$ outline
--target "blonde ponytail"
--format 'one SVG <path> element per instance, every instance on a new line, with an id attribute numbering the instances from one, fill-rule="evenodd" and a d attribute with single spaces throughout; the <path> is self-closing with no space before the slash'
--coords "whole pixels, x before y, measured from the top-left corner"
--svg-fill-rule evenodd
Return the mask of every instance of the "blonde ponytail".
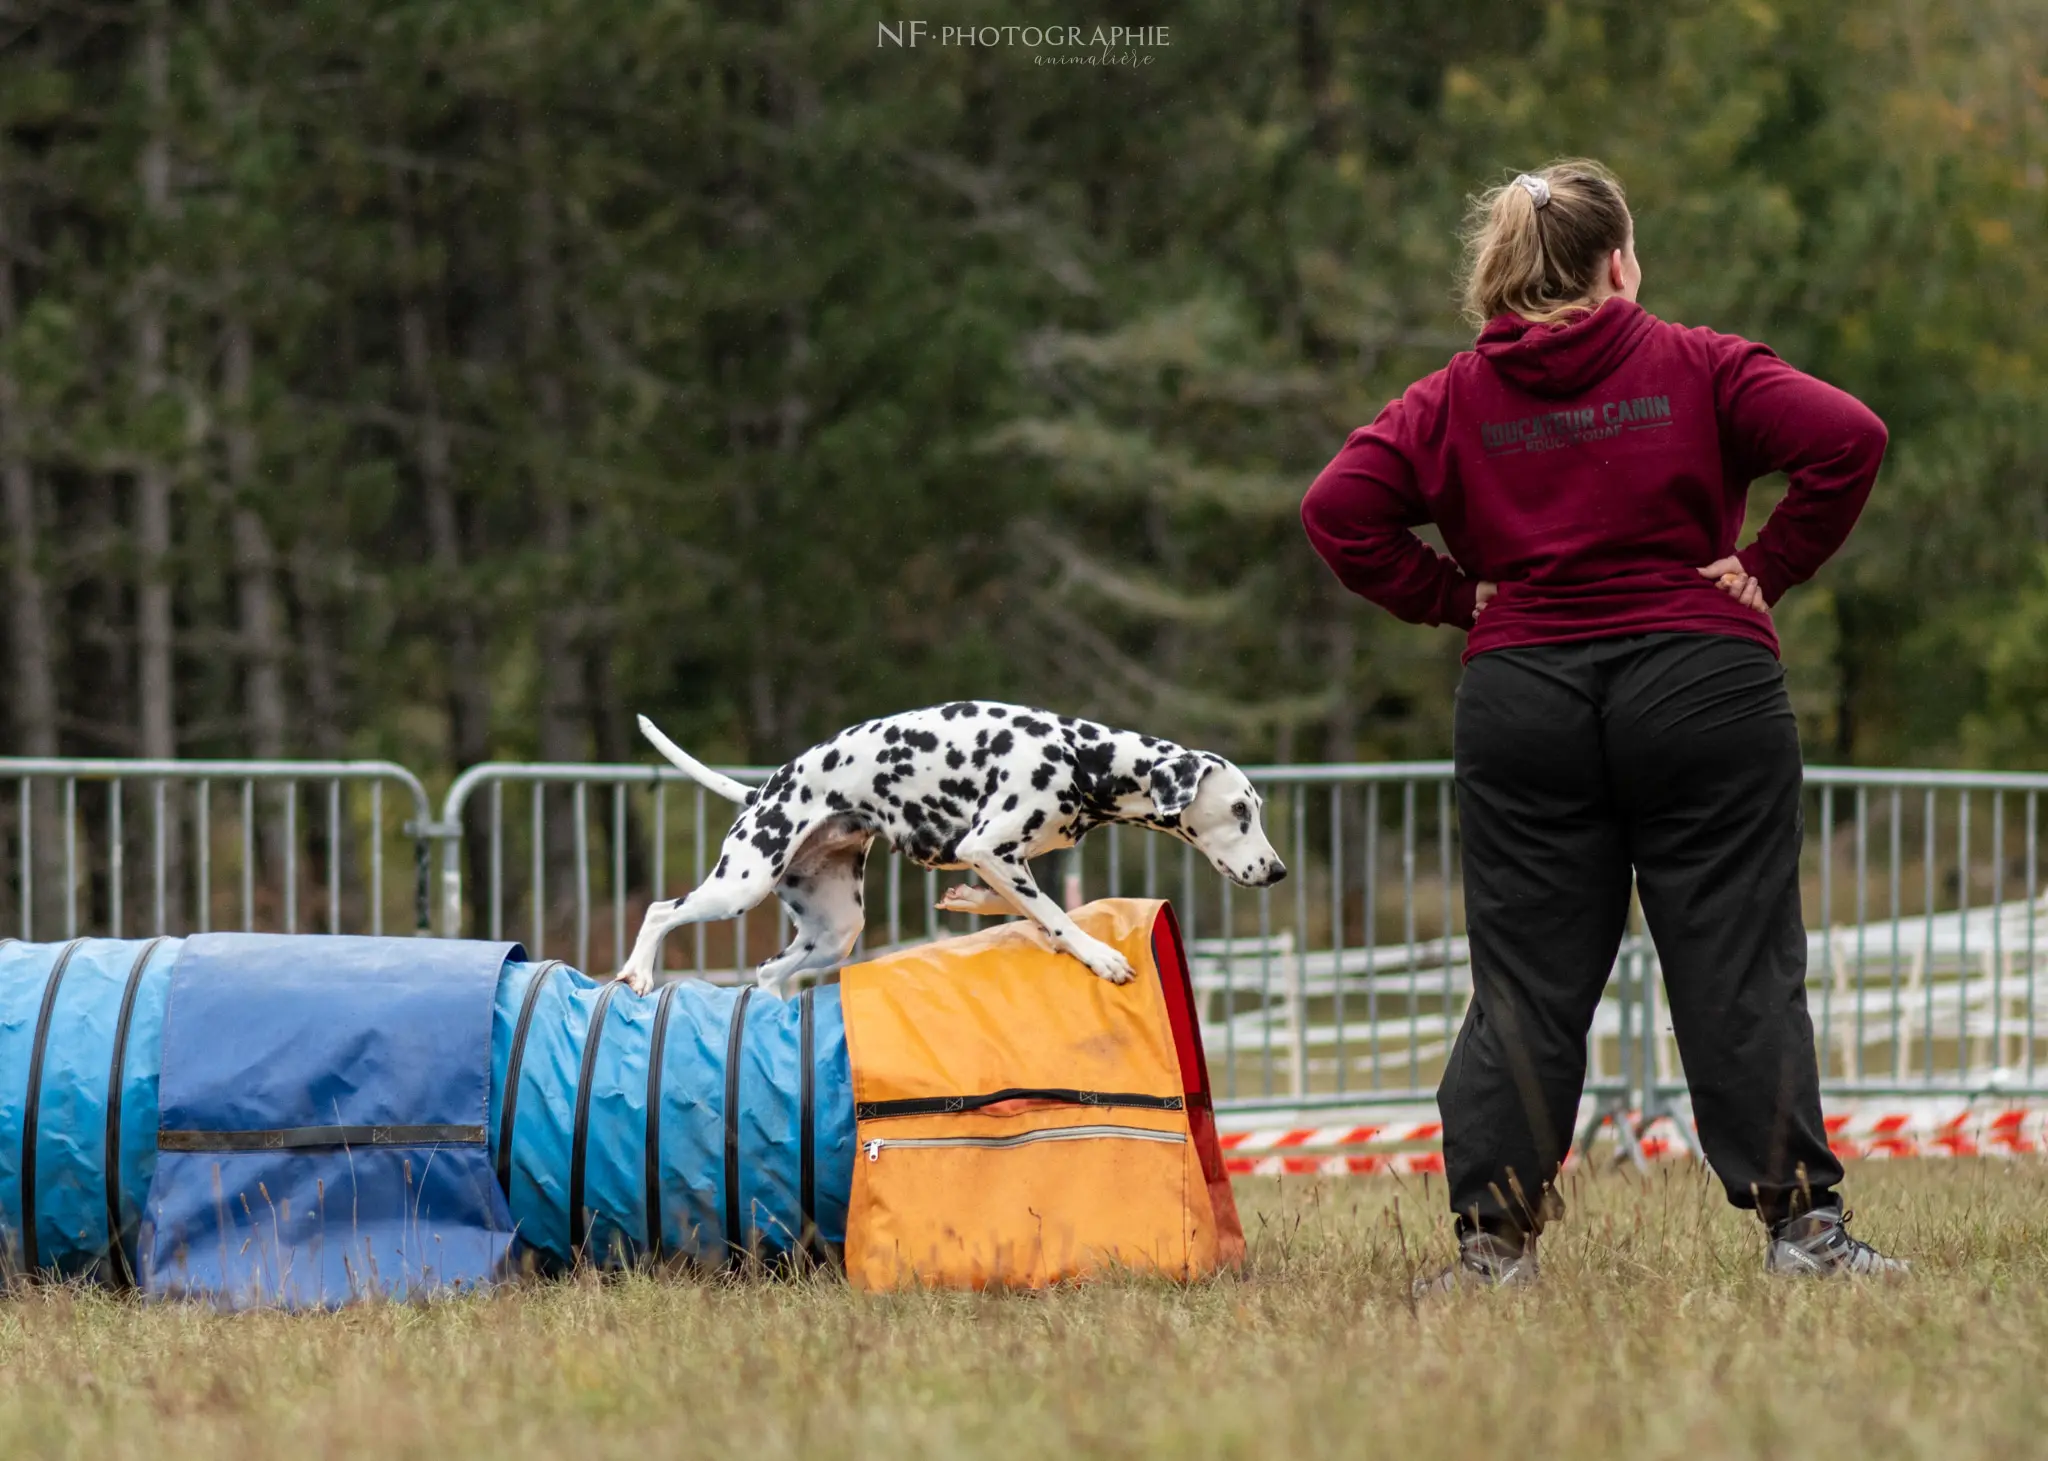
<path id="1" fill-rule="evenodd" d="M 1632 225 L 1620 183 L 1600 162 L 1567 158 L 1493 188 L 1473 200 L 1465 230 L 1464 310 L 1476 326 L 1507 312 L 1540 323 L 1553 322 L 1593 308 L 1591 297 L 1608 256 L 1627 244 Z"/>

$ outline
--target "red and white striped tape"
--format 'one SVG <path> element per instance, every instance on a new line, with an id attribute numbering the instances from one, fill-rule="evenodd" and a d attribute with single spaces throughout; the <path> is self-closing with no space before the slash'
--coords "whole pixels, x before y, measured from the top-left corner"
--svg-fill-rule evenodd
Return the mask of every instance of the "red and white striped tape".
<path id="1" fill-rule="evenodd" d="M 1221 1132 L 1219 1140 L 1224 1152 L 1237 1155 L 1304 1149 L 1313 1150 L 1371 1145 L 1399 1145 L 1441 1141 L 1442 1123 L 1435 1121 L 1391 1124 L 1365 1124 L 1286 1129 Z"/>
<path id="2" fill-rule="evenodd" d="M 2015 1108 L 1997 1111 L 1964 1109 L 1950 1113 L 1932 1112 L 1874 1113 L 1859 1121 L 1854 1114 L 1835 1114 L 1826 1118 L 1830 1144 L 1841 1156 L 1869 1158 L 1934 1157 L 1988 1155 L 2028 1155 L 2048 1150 L 2048 1108 Z"/>
<path id="3" fill-rule="evenodd" d="M 1335 1155 L 1301 1155 L 1253 1157 L 1225 1157 L 1225 1169 L 1232 1175 L 1317 1175 L 1334 1176 L 1394 1173 L 1402 1175 L 1444 1172 L 1444 1160 L 1441 1151 L 1408 1152 Z"/>
<path id="4" fill-rule="evenodd" d="M 1227 1171 L 1235 1175 L 1338 1175 L 1442 1173 L 1444 1161 L 1440 1150 L 1360 1153 L 1354 1150 L 1325 1155 L 1308 1155 L 1326 1150 L 1370 1146 L 1410 1146 L 1421 1143 L 1441 1145 L 1441 1122 L 1426 1121 L 1383 1125 L 1373 1124 L 1225 1132 L 1219 1134 Z"/>
<path id="5" fill-rule="evenodd" d="M 1997 1109 L 1928 1103 L 1910 1109 L 1848 1108 L 1824 1117 L 1831 1147 L 1844 1158 L 1882 1159 L 2028 1155 L 2048 1152 L 2048 1106 Z M 1220 1132 L 1226 1170 L 1234 1175 L 1334 1175 L 1442 1173 L 1441 1122 L 1401 1121 L 1382 1124 L 1354 1124 Z M 1673 1133 L 1669 1120 L 1659 1120 L 1641 1135 L 1642 1155 L 1653 1160 L 1685 1155 L 1696 1147 L 1692 1132 Z M 1371 1147 L 1410 1148 L 1406 1150 L 1359 1151 Z"/>

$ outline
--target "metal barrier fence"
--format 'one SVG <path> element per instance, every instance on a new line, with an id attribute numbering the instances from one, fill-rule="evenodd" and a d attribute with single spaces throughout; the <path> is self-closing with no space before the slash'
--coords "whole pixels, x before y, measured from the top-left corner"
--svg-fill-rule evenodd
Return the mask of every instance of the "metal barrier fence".
<path id="1" fill-rule="evenodd" d="M 1172 898 L 1186 934 L 1220 1100 L 1241 1110 L 1409 1104 L 1433 1093 L 1471 991 L 1449 762 L 1253 768 L 1267 799 L 1267 827 L 1294 874 L 1275 889 L 1234 888 L 1185 845 L 1134 828 L 1107 827 L 1038 869 L 1041 884 L 1072 903 L 1107 894 Z M 2048 972 L 2048 911 L 2040 883 L 2039 804 L 2048 776 L 1808 769 L 1803 892 L 1809 927 L 1809 998 L 1831 1095 L 2015 1093 L 2048 1089 L 2036 980 Z M 488 765 L 468 771 L 449 794 L 442 820 L 442 932 L 466 926 L 460 837 L 488 849 L 467 900 L 471 929 L 565 950 L 583 968 L 622 962 L 647 901 L 692 887 L 712 862 L 733 810 L 665 767 Z M 1684 1094 L 1683 1074 L 1663 1011 L 1657 951 L 1635 910 L 1589 1039 L 1589 1090 L 1606 1108 L 1656 1111 Z M 976 920 L 933 910 L 942 879 L 884 854 L 869 867 L 867 951 L 976 926 Z M 685 930 L 670 938 L 669 964 L 712 979 L 736 979 L 783 943 L 789 924 L 773 901 L 749 920 Z M 548 854 L 549 829 L 567 819 L 566 858 Z M 758 782 L 765 770 L 733 769 L 739 779 Z"/>
<path id="2" fill-rule="evenodd" d="M 26 939 L 195 933 L 214 929 L 382 933 L 389 927 L 428 932 L 430 800 L 420 780 L 399 764 L 377 761 L 297 762 L 0 758 L 0 928 Z M 386 877 L 387 852 L 401 839 L 400 868 L 409 850 L 411 876 Z"/>
<path id="3" fill-rule="evenodd" d="M 403 917 L 403 891 L 384 879 L 385 845 L 398 837 L 414 850 L 413 921 L 428 926 L 431 842 L 440 843 L 433 912 L 440 934 L 512 937 L 598 974 L 623 962 L 647 903 L 693 887 L 713 862 L 734 809 L 665 767 L 489 764 L 463 773 L 432 820 L 419 780 L 393 763 L 0 762 L 0 928 L 27 936 L 241 927 L 375 932 Z M 1338 1108 L 1429 1099 L 1468 1001 L 1471 986 L 1449 763 L 1254 768 L 1267 800 L 1267 827 L 1294 874 L 1274 889 L 1236 889 L 1183 844 L 1138 829 L 1109 827 L 1038 867 L 1041 884 L 1070 904 L 1108 894 L 1172 898 L 1187 936 L 1218 1097 L 1238 1110 Z M 2047 900 L 2041 886 L 2039 806 L 2048 776 L 1809 768 L 1802 886 L 1809 931 L 1809 996 L 1827 1091 L 1834 1095 L 2048 1094 Z M 1609 1108 L 1656 1111 L 1683 1095 L 1683 1075 L 1663 1012 L 1657 955 L 1637 913 L 1615 964 L 1589 1040 L 1589 1090 Z M 863 954 L 977 926 L 979 920 L 935 910 L 942 879 L 880 849 L 870 864 Z M 789 923 L 773 899 L 747 919 L 679 931 L 667 943 L 669 969 L 735 981 L 784 943 Z M 126 786 L 144 787 L 145 816 L 124 811 Z M 326 809 L 301 821 L 302 790 L 311 787 Z M 392 802 L 413 814 L 394 827 Z"/>
<path id="4" fill-rule="evenodd" d="M 440 932 L 521 938 L 534 958 L 559 949 L 576 967 L 595 971 L 622 965 L 648 904 L 686 891 L 702 880 L 738 810 L 667 767 L 492 763 L 468 769 L 452 784 L 433 832 L 441 841 Z M 727 983 L 752 978 L 752 966 L 781 948 L 791 927 L 785 911 L 774 899 L 747 918 L 678 931 L 663 950 L 668 969 Z M 920 940 L 969 925 L 932 908 L 940 892 L 938 876 L 879 855 L 869 862 L 868 923 L 859 952 Z M 748 785 L 761 783 L 772 768 L 721 768 Z M 465 878 L 465 843 L 476 855 Z"/>

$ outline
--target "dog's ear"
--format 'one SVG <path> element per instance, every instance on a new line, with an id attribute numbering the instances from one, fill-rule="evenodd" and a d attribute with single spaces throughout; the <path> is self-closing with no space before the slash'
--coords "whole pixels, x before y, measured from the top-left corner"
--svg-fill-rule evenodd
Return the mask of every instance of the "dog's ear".
<path id="1" fill-rule="evenodd" d="M 1212 763 L 1195 752 L 1183 751 L 1160 762 L 1151 772 L 1149 788 L 1158 818 L 1168 821 L 1176 819 L 1186 810 L 1196 795 L 1202 776 L 1212 768 Z"/>

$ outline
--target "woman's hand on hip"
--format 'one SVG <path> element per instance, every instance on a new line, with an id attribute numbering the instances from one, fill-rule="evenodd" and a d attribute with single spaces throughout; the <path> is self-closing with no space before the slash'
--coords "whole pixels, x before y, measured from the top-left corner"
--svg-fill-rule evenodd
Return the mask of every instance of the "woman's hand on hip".
<path id="1" fill-rule="evenodd" d="M 1758 581 L 1747 572 L 1737 556 L 1731 555 L 1697 569 L 1702 577 L 1715 581 L 1717 587 L 1744 605 L 1762 612 L 1768 612 L 1762 589 Z"/>
<path id="2" fill-rule="evenodd" d="M 1480 614 L 1498 591 L 1498 585 L 1489 581 L 1480 581 L 1477 586 L 1472 622 L 1476 623 Z"/>

